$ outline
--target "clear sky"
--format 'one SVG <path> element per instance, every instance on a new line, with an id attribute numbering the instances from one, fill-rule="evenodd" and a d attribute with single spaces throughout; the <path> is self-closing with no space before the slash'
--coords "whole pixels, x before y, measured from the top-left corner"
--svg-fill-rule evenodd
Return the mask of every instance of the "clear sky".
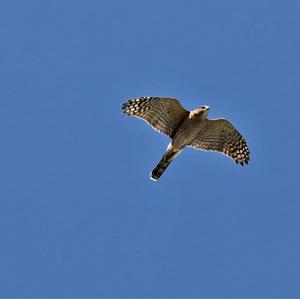
<path id="1" fill-rule="evenodd" d="M 268 297 L 300 297 L 300 193 L 299 125 L 300 93 L 300 1 L 242 1 L 238 0 L 202 1 L 27 1 L 0 1 L 0 130 L 1 134 L 0 201 L 0 297 Z M 247 140 L 251 153 L 251 165 L 241 168 L 223 155 L 187 149 L 174 161 L 157 183 L 149 180 L 149 173 L 160 159 L 169 143 L 168 138 L 154 131 L 140 120 L 121 115 L 120 105 L 128 99 L 144 95 L 177 97 L 187 109 L 194 109 L 202 105 L 210 105 L 209 118 L 225 117 L 235 125 Z"/>

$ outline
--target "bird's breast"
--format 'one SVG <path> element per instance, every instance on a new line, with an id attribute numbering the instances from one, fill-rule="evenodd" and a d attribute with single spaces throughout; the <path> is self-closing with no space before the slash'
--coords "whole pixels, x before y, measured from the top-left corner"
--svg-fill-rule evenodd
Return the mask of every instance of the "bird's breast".
<path id="1" fill-rule="evenodd" d="M 181 149 L 191 144 L 192 142 L 197 136 L 201 131 L 205 130 L 205 121 L 202 121 L 198 119 L 188 118 L 183 122 L 177 130 L 177 131 L 172 141 L 173 147 L 177 150 Z"/>

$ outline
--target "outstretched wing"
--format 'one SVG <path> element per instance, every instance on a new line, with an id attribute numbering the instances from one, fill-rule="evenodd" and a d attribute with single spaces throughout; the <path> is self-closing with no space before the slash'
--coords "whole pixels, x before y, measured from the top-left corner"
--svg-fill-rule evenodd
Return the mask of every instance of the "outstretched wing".
<path id="1" fill-rule="evenodd" d="M 144 120 L 148 123 L 156 130 L 167 135 L 172 138 L 175 134 L 179 126 L 185 118 L 189 115 L 189 111 L 183 108 L 178 100 L 173 98 L 169 98 L 151 97 L 147 96 L 129 100 L 122 105 L 122 109 L 123 113 L 140 118 Z"/>
<path id="2" fill-rule="evenodd" d="M 205 131 L 199 133 L 196 139 L 192 142 L 191 146 L 198 149 L 208 151 L 217 151 L 223 153 L 232 159 L 237 163 L 242 165 L 247 164 L 250 159 L 250 152 L 248 148 L 245 140 L 239 132 L 235 128 L 231 123 L 224 119 L 217 119 L 213 120 L 207 120 L 207 126 Z"/>

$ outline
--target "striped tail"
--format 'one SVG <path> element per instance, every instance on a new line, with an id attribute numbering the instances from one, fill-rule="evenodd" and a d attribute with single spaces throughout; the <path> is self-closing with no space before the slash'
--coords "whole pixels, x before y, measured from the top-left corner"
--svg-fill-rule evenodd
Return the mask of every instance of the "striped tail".
<path id="1" fill-rule="evenodd" d="M 167 151 L 162 158 L 158 164 L 153 170 L 150 176 L 151 179 L 155 181 L 160 177 L 169 165 L 181 151 L 174 151 L 172 146 L 171 143 L 168 147 Z"/>

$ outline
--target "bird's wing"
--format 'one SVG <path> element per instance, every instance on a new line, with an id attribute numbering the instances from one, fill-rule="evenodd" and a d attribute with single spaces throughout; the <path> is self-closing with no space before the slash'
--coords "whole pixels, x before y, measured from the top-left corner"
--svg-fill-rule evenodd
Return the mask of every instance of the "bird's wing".
<path id="1" fill-rule="evenodd" d="M 208 151 L 217 151 L 222 153 L 234 160 L 237 163 L 242 165 L 247 164 L 250 159 L 250 152 L 248 148 L 245 140 L 239 132 L 235 128 L 231 123 L 224 119 L 214 119 L 210 120 L 207 120 L 207 126 L 205 131 L 199 133 L 196 139 L 192 142 L 191 146 L 198 149 Z"/>
<path id="2" fill-rule="evenodd" d="M 175 134 L 177 129 L 184 119 L 189 115 L 189 111 L 183 108 L 178 100 L 173 98 L 169 98 L 151 97 L 147 96 L 129 100 L 122 105 L 122 112 L 130 116 L 134 116 L 140 118 L 144 120 L 148 123 L 156 130 L 167 135 L 172 138 Z"/>

